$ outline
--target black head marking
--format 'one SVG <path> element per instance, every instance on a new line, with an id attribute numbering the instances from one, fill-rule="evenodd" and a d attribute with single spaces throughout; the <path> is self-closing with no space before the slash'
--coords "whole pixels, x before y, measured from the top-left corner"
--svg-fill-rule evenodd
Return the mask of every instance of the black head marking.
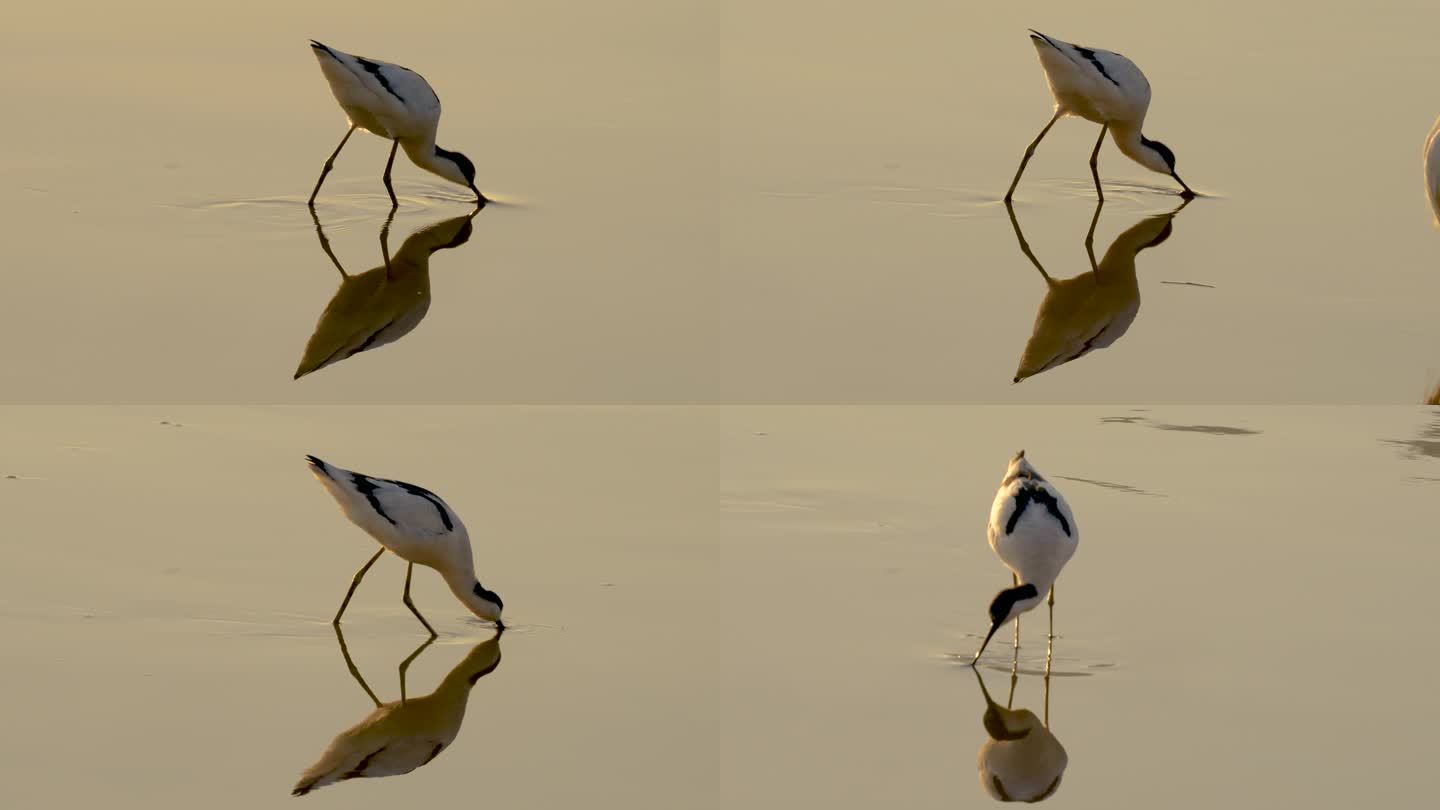
<path id="1" fill-rule="evenodd" d="M 1022 739 L 1031 732 L 1028 728 L 1017 731 L 1012 731 L 1007 728 L 1000 713 L 1000 709 L 992 703 L 987 709 L 982 719 L 983 724 L 989 736 L 993 739 L 999 741 L 1012 741 Z"/>
<path id="2" fill-rule="evenodd" d="M 1033 583 L 1027 583 L 1016 587 L 1003 590 L 998 593 L 989 607 L 989 613 L 993 625 L 998 625 L 1005 621 L 1012 608 L 1017 602 L 1038 597 L 1040 593 Z"/>
<path id="3" fill-rule="evenodd" d="M 1174 153 L 1164 144 L 1158 141 L 1152 141 L 1141 135 L 1141 145 L 1149 148 L 1159 154 L 1172 173 L 1175 171 L 1176 161 Z"/>
<path id="4" fill-rule="evenodd" d="M 452 152 L 436 146 L 434 151 L 437 157 L 448 159 L 455 163 L 466 180 L 467 184 L 473 185 L 475 180 L 476 172 L 475 166 L 466 156 L 459 152 Z"/>
<path id="5" fill-rule="evenodd" d="M 478 597 L 494 604 L 503 611 L 504 604 L 500 597 L 497 593 L 485 589 L 482 584 L 477 581 L 474 586 L 473 593 Z"/>
<path id="6" fill-rule="evenodd" d="M 1013 533 L 1021 516 L 1032 501 L 1044 505 L 1050 515 L 1058 521 L 1066 536 L 1072 536 L 1071 527 L 1059 507 L 1058 501 L 1052 494 L 1042 487 L 1027 483 L 1021 486 L 1014 496 L 1016 505 L 1006 525 L 1006 536 Z"/>

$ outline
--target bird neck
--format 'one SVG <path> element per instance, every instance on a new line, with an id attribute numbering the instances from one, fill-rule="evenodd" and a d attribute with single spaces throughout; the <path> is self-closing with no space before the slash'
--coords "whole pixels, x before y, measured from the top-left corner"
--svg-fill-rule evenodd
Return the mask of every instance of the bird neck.
<path id="1" fill-rule="evenodd" d="M 499 617 L 500 613 L 498 606 L 484 598 L 477 590 L 478 585 L 481 591 L 485 590 L 476 577 L 472 562 L 468 556 L 460 563 L 441 573 L 447 585 L 458 600 L 479 618 L 493 621 Z"/>
<path id="2" fill-rule="evenodd" d="M 1142 143 L 1143 139 L 1141 131 L 1139 127 L 1111 124 L 1111 131 L 1112 137 L 1118 149 L 1128 157 L 1143 164 L 1147 161 L 1144 155 L 1150 151 L 1145 149 Z"/>
<path id="3" fill-rule="evenodd" d="M 444 174 L 442 163 L 448 165 L 453 171 L 453 165 L 448 161 L 442 161 L 436 153 L 436 145 L 433 137 L 401 140 L 401 145 L 410 159 L 416 166 L 436 174 Z"/>

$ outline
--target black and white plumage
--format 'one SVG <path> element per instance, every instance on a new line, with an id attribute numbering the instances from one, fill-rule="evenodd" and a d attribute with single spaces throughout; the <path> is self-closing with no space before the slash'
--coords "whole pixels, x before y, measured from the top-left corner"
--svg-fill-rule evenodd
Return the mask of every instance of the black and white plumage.
<path id="1" fill-rule="evenodd" d="M 434 252 L 458 247 L 466 243 L 472 234 L 472 214 L 445 220 L 418 231 L 407 238 L 393 258 L 388 255 L 383 230 L 381 240 L 385 263 L 355 276 L 347 274 L 331 250 L 317 219 L 316 225 L 322 247 L 342 276 L 341 284 L 319 318 L 294 375 L 296 379 L 361 353 L 395 342 L 415 329 L 428 312 L 431 303 L 430 258 Z"/>
<path id="2" fill-rule="evenodd" d="M 1050 597 L 1052 638 L 1053 634 L 1053 591 L 1055 581 L 1079 544 L 1079 529 L 1069 505 L 1055 487 L 1041 476 L 1026 458 L 1023 449 L 1012 458 L 993 502 L 987 529 L 990 547 L 1013 574 L 1014 587 L 1000 591 L 989 606 L 991 628 L 971 663 L 977 662 L 996 631 L 1011 620 L 1017 620 L 1016 642 L 1018 646 L 1018 616 L 1038 606 L 1048 593 Z"/>
<path id="3" fill-rule="evenodd" d="M 440 148 L 435 142 L 441 110 L 439 98 L 421 74 L 399 65 L 349 54 L 312 40 L 311 47 L 338 103 L 349 118 L 350 129 L 326 162 L 309 201 L 312 205 L 336 157 L 357 127 L 392 141 L 392 147 L 383 178 L 394 208 L 398 203 L 390 179 L 396 148 L 401 146 L 415 165 L 451 181 L 468 187 L 475 193 L 477 204 L 483 205 L 487 200 L 475 186 L 475 166 L 465 155 Z"/>
<path id="4" fill-rule="evenodd" d="M 433 569 L 440 574 L 459 601 L 478 617 L 494 622 L 499 630 L 505 630 L 501 617 L 503 603 L 498 594 L 484 588 L 476 577 L 469 534 L 458 515 L 438 496 L 425 488 L 399 481 L 374 477 L 336 467 L 314 456 L 307 456 L 312 472 L 338 503 L 347 518 L 371 535 L 382 547 L 356 575 L 334 621 L 338 624 L 348 602 L 366 571 L 386 549 L 409 562 L 404 602 L 434 636 L 434 631 L 409 599 L 410 578 L 415 563 Z"/>
<path id="5" fill-rule="evenodd" d="M 1172 220 L 1189 201 L 1170 213 L 1146 217 L 1117 236 L 1098 263 L 1094 259 L 1093 249 L 1088 250 L 1092 271 L 1067 279 L 1053 279 L 1028 247 L 1012 208 L 1010 215 L 1021 249 L 1043 276 L 1047 288 L 1013 379 L 1015 383 L 1077 359 L 1094 350 L 1110 346 L 1125 334 L 1136 318 L 1140 304 L 1140 292 L 1136 272 L 1136 257 L 1140 251 L 1157 246 L 1167 240 L 1173 232 Z M 1098 210 L 1085 244 L 1090 245 L 1098 215 Z"/>
<path id="6" fill-rule="evenodd" d="M 1117 53 L 1075 45 L 1031 30 L 1031 36 L 1055 102 L 1055 114 L 1026 150 L 1005 199 L 1010 200 L 1028 162 L 1040 142 L 1060 117 L 1073 114 L 1103 126 L 1090 159 L 1090 164 L 1098 197 L 1103 200 L 1097 165 L 1099 149 L 1108 130 L 1121 152 L 1150 170 L 1172 176 L 1183 188 L 1182 196 L 1189 198 L 1196 195 L 1176 174 L 1174 153 L 1162 143 L 1144 138 L 1142 128 L 1151 98 L 1151 88 L 1145 76 L 1131 60 Z"/>
<path id="7" fill-rule="evenodd" d="M 292 795 L 299 796 L 340 781 L 406 774 L 428 764 L 450 747 L 458 735 L 467 709 L 469 693 L 477 681 L 497 669 L 501 660 L 499 635 L 475 646 L 431 694 L 387 703 L 377 703 L 375 710 L 360 722 L 337 735 L 315 763 L 303 773 L 292 790 Z"/>

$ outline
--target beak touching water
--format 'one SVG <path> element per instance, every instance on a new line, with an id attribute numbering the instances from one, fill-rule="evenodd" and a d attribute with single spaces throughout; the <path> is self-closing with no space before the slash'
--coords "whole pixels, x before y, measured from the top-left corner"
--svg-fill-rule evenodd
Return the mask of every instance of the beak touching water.
<path id="1" fill-rule="evenodd" d="M 977 651 L 971 663 L 972 668 L 976 666 L 984 650 L 993 636 L 1004 623 L 994 624 L 985 638 L 980 647 Z"/>
<path id="2" fill-rule="evenodd" d="M 1170 175 L 1181 185 L 1184 190 L 1181 195 L 1184 198 L 1188 200 L 1198 196 L 1173 170 Z"/>

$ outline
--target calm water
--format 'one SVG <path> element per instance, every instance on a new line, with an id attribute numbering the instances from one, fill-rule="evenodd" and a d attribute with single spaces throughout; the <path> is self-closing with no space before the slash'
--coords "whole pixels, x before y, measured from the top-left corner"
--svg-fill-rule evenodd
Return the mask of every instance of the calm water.
<path id="1" fill-rule="evenodd" d="M 0 134 L 0 214 L 12 235 L 0 347 L 0 510 L 6 515 L 7 562 L 0 577 L 12 733 L 0 741 L 0 782 L 22 804 L 258 807 L 287 802 L 301 774 L 400 689 L 398 669 L 424 637 L 400 601 L 401 565 L 379 562 L 348 612 L 344 652 L 327 620 L 373 544 L 338 514 L 300 460 L 316 452 L 334 463 L 422 483 L 445 495 L 476 534 L 481 569 L 504 595 L 516 629 L 498 642 L 428 575 L 415 597 L 443 634 L 406 669 L 405 704 L 379 710 L 393 733 L 421 730 L 454 738 L 413 774 L 326 787 L 296 802 L 361 808 L 456 801 L 558 807 L 978 806 L 1047 791 L 1054 807 L 1425 804 L 1430 726 L 1440 717 L 1425 595 L 1440 477 L 1440 239 L 1422 194 L 1420 147 L 1439 109 L 1427 34 L 1440 22 L 1432 4 L 1381 3 L 1362 8 L 1220 2 L 1138 16 L 1131 2 L 1005 6 L 912 0 L 882 6 L 817 2 L 449 4 L 433 20 L 399 15 L 386 3 L 272 3 L 200 10 L 181 2 L 138 2 L 123 17 L 69 2 L 12 11 L 0 36 L 12 76 L 6 106 L 24 112 Z M 1060 485 L 1086 526 L 1058 592 L 1057 641 L 1046 687 L 1042 616 L 1028 617 L 1012 696 L 1008 645 L 993 647 L 977 677 L 962 664 L 982 633 L 987 599 L 1008 580 L 982 540 L 1003 461 L 1021 447 Z M 1049 95 L 1025 29 L 1115 50 L 1135 59 L 1155 88 L 1147 134 L 1166 141 L 1188 183 L 1207 195 L 1182 207 L 1162 177 L 1102 151 L 1108 201 L 1097 209 L 1086 163 L 1094 124 L 1061 121 L 1027 169 L 1013 212 L 998 202 L 1027 143 L 1050 115 Z M 439 143 L 466 152 L 495 204 L 474 215 L 460 190 L 398 160 L 394 221 L 381 183 L 386 144 L 361 132 L 336 162 L 313 219 L 303 202 L 344 127 L 306 39 L 418 68 L 445 104 Z"/>

